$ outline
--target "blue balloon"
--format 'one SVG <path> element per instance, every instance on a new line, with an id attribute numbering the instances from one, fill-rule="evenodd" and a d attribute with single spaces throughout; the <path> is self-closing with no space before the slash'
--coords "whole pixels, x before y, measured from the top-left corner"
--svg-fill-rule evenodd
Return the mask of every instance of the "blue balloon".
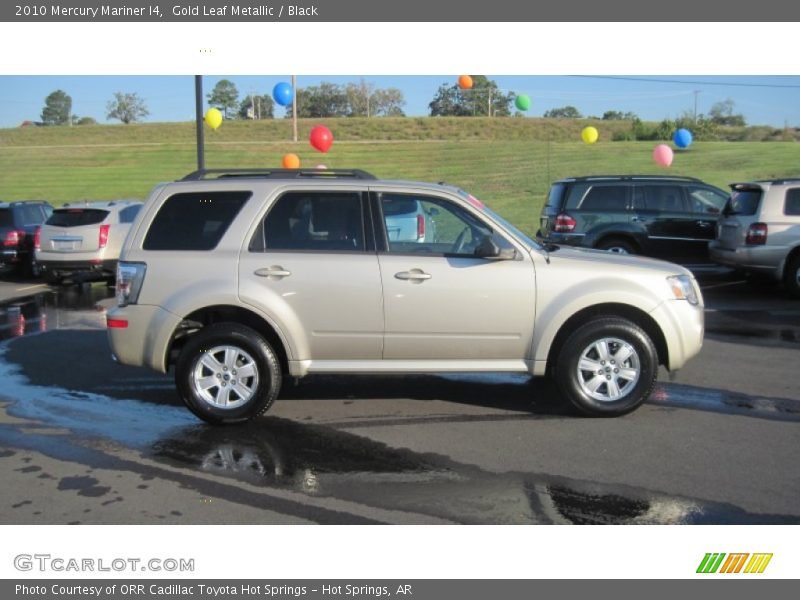
<path id="1" fill-rule="evenodd" d="M 684 128 L 681 128 L 675 131 L 673 138 L 674 143 L 680 148 L 686 148 L 692 143 L 693 139 L 692 133 L 688 130 Z"/>
<path id="2" fill-rule="evenodd" d="M 272 95 L 276 103 L 282 106 L 287 106 L 292 103 L 293 91 L 291 84 L 284 82 L 280 82 L 274 86 Z"/>

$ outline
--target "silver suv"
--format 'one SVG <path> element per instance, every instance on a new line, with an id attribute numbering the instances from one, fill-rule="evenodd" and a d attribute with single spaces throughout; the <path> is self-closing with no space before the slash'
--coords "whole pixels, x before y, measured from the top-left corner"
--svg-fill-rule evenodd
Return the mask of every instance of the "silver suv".
<path id="1" fill-rule="evenodd" d="M 141 201 L 127 200 L 118 200 L 107 202 L 87 202 L 71 204 L 55 209 L 37 233 L 35 243 L 35 256 L 47 281 L 58 285 L 64 279 L 86 281 L 103 279 L 113 282 L 121 249 L 126 236 L 142 205 Z"/>
<path id="2" fill-rule="evenodd" d="M 213 424 L 248 420 L 265 412 L 277 398 L 283 377 L 322 373 L 517 372 L 554 377 L 563 395 L 586 414 L 615 417 L 635 409 L 649 396 L 660 364 L 676 370 L 702 348 L 704 304 L 692 274 L 680 266 L 656 260 L 592 250 L 539 245 L 471 195 L 450 185 L 376 179 L 363 171 L 241 170 L 233 172 L 198 171 L 180 181 L 157 186 L 133 226 L 122 251 L 117 278 L 117 306 L 107 313 L 109 339 L 115 359 L 125 364 L 148 366 L 163 373 L 174 366 L 177 389 L 187 406 L 199 417 Z M 387 234 L 388 206 L 412 199 L 434 222 L 424 239 L 394 239 Z"/>
<path id="3" fill-rule="evenodd" d="M 723 210 L 717 226 L 717 237 L 708 245 L 712 261 L 744 271 L 765 274 L 779 281 L 783 280 L 788 291 L 796 297 L 800 297 L 800 179 L 776 179 L 742 183 L 731 184 L 732 193 Z"/>

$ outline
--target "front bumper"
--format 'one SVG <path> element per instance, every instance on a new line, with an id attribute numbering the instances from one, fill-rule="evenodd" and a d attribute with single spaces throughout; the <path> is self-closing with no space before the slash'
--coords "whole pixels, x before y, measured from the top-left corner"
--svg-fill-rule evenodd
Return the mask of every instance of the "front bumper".
<path id="1" fill-rule="evenodd" d="M 667 368 L 672 371 L 679 369 L 691 358 L 698 354 L 701 350 L 704 336 L 704 307 L 702 301 L 697 305 L 693 305 L 685 300 L 666 300 L 649 314 L 658 324 L 664 336 L 667 348 L 668 358 Z"/>

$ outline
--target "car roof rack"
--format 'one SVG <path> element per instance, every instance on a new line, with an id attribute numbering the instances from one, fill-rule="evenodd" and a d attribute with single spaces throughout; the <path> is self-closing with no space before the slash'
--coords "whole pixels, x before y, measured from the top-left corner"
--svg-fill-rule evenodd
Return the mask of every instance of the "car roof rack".
<path id="1" fill-rule="evenodd" d="M 787 184 L 796 183 L 800 182 L 800 177 L 789 177 L 785 178 L 781 178 L 765 179 L 755 180 L 754 183 L 768 183 L 780 185 L 781 184 Z"/>
<path id="2" fill-rule="evenodd" d="M 598 175 L 571 177 L 564 178 L 560 181 L 577 181 L 628 180 L 665 180 L 686 181 L 702 183 L 702 180 L 692 177 L 665 175 L 645 174 L 647 175 Z"/>
<path id="3" fill-rule="evenodd" d="M 290 179 L 302 179 L 307 178 L 328 179 L 347 178 L 367 180 L 376 180 L 375 176 L 365 171 L 358 169 L 262 169 L 258 168 L 250 169 L 203 169 L 195 171 L 183 177 L 180 181 L 198 181 L 212 179 L 245 178 Z"/>

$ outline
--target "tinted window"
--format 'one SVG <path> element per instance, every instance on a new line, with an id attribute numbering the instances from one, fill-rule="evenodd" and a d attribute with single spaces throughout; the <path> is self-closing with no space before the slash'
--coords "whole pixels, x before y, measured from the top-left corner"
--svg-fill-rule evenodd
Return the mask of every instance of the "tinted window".
<path id="1" fill-rule="evenodd" d="M 17 215 L 18 223 L 20 226 L 41 224 L 45 221 L 46 216 L 41 205 L 24 205 L 19 207 Z"/>
<path id="2" fill-rule="evenodd" d="M 119 216 L 120 223 L 132 223 L 135 219 L 138 213 L 142 207 L 142 205 L 133 205 L 120 211 Z"/>
<path id="3" fill-rule="evenodd" d="M 361 202 L 361 194 L 357 192 L 291 192 L 280 197 L 266 216 L 260 232 L 261 239 L 253 242 L 250 250 L 295 250 L 318 251 L 363 251 L 365 247 Z"/>
<path id="4" fill-rule="evenodd" d="M 727 201 L 728 196 L 720 192 L 708 188 L 694 187 L 688 187 L 690 201 L 692 206 L 692 212 L 704 214 L 719 214 Z"/>
<path id="5" fill-rule="evenodd" d="M 243 190 L 232 192 L 204 192 L 175 194 L 166 200 L 159 210 L 145 238 L 143 246 L 145 250 L 210 250 L 215 248 L 237 214 L 252 194 Z"/>
<path id="6" fill-rule="evenodd" d="M 646 185 L 641 186 L 644 192 L 645 202 L 645 208 L 649 210 L 655 210 L 665 212 L 688 212 L 685 203 L 681 187 L 668 185 Z"/>
<path id="7" fill-rule="evenodd" d="M 796 216 L 800 215 L 800 188 L 795 188 L 787 190 L 785 202 L 784 213 L 786 215 Z"/>
<path id="8" fill-rule="evenodd" d="M 396 197 L 392 198 L 387 196 L 383 206 L 384 214 L 394 216 L 404 214 L 412 214 L 417 213 L 420 209 L 417 201 L 413 198 L 401 197 Z"/>
<path id="9" fill-rule="evenodd" d="M 616 185 L 591 185 L 581 200 L 576 207 L 581 210 L 592 211 L 622 211 L 626 210 L 627 198 L 627 187 Z"/>
<path id="10" fill-rule="evenodd" d="M 0 227 L 14 227 L 13 216 L 10 209 L 6 208 L 7 209 L 0 209 Z"/>
<path id="11" fill-rule="evenodd" d="M 74 227 L 97 224 L 102 222 L 110 212 L 106 210 L 75 208 L 65 208 L 63 209 L 56 209 L 47 221 L 47 224 L 58 227 Z"/>
<path id="12" fill-rule="evenodd" d="M 737 214 L 747 216 L 751 216 L 755 214 L 758 208 L 760 200 L 762 194 L 761 190 L 734 190 L 724 209 L 724 214 L 728 215 Z"/>
<path id="13" fill-rule="evenodd" d="M 546 203 L 546 205 L 551 207 L 558 208 L 560 205 L 564 192 L 565 188 L 565 184 L 555 184 L 551 187 Z"/>

